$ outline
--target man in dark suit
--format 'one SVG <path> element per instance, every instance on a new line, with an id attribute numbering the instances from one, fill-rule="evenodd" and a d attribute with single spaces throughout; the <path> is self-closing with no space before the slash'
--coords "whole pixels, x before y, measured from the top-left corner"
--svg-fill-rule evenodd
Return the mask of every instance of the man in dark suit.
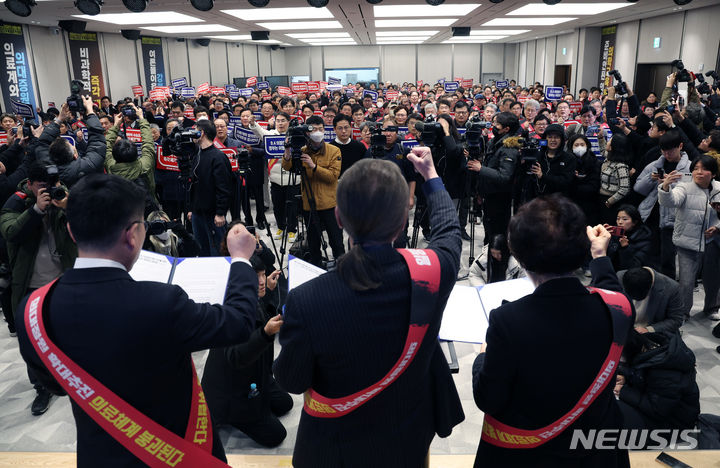
<path id="1" fill-rule="evenodd" d="M 223 305 L 195 304 L 179 287 L 156 282 L 136 282 L 128 274 L 138 256 L 146 235 L 143 213 L 145 194 L 138 186 L 120 177 L 108 175 L 91 175 L 80 180 L 69 194 L 67 213 L 70 232 L 78 247 L 79 255 L 74 268 L 64 274 L 46 299 L 49 303 L 43 315 L 49 338 L 74 362 L 123 400 L 160 425 L 181 437 L 185 435 L 190 411 L 194 374 L 191 352 L 245 342 L 253 331 L 257 302 L 257 277 L 248 260 L 255 248 L 256 239 L 238 224 L 228 233 L 227 246 L 233 258 Z M 145 465 L 98 425 L 73 401 L 72 408 L 77 427 L 77 460 L 80 467 L 124 467 Z M 25 323 L 25 299 L 20 304 L 16 317 L 21 354 L 49 390 L 57 394 L 65 393 L 38 356 L 28 336 Z M 212 456 L 225 461 L 223 449 L 217 433 L 213 440 Z"/>
<path id="2" fill-rule="evenodd" d="M 490 315 L 486 341 L 487 352 L 482 351 L 473 364 L 473 391 L 476 405 L 487 415 L 506 425 L 525 430 L 535 430 L 552 424 L 572 409 L 595 380 L 608 354 L 614 337 L 610 313 L 599 294 L 591 294 L 572 273 L 583 264 L 587 251 L 591 250 L 593 258 L 590 264 L 594 287 L 621 292 L 620 284 L 606 255 L 610 235 L 602 226 L 584 227 L 584 217 L 579 207 L 560 194 L 535 199 L 522 206 L 510 223 L 508 231 L 511 252 L 524 268 L 536 287 L 532 294 L 493 310 Z M 571 449 L 571 442 L 574 430 L 620 429 L 622 418 L 613 391 L 614 373 L 606 380 L 610 382 L 581 415 L 556 437 L 534 448 L 504 448 L 482 438 L 477 453 L 474 467 L 568 467 L 599 468 L 630 467 L 626 449 L 600 450 Z M 626 325 L 630 328 L 633 321 L 629 318 Z"/>
<path id="3" fill-rule="evenodd" d="M 663 333 L 670 333 L 677 332 L 683 323 L 684 315 L 683 301 L 678 282 L 648 267 L 640 267 L 618 272 L 617 276 L 621 282 L 626 293 L 633 301 L 636 312 L 635 329 L 640 333 L 652 332 Z"/>
<path id="4" fill-rule="evenodd" d="M 391 370 L 403 351 L 411 315 L 411 280 L 403 256 L 392 248 L 392 242 L 403 229 L 407 215 L 408 188 L 397 166 L 389 161 L 362 159 L 345 173 L 338 189 L 336 216 L 353 241 L 353 248 L 339 261 L 337 269 L 292 290 L 287 299 L 283 327 L 278 338 L 283 348 L 274 365 L 274 372 L 279 386 L 292 393 L 302 393 L 310 389 L 330 398 L 346 397 L 380 381 Z M 443 310 L 456 278 L 461 250 L 460 229 L 453 204 L 434 168 L 429 147 L 416 147 L 408 157 L 426 181 L 424 185 L 433 231 L 429 249 L 436 253 L 440 264 L 439 290 L 433 315 L 416 357 L 402 374 L 373 398 L 349 414 L 330 419 L 309 415 L 307 408 L 302 412 L 292 464 L 297 468 L 374 467 L 420 467 L 426 459 L 430 444 L 436 433 L 445 438 L 464 417 L 457 392 L 437 338 Z"/>

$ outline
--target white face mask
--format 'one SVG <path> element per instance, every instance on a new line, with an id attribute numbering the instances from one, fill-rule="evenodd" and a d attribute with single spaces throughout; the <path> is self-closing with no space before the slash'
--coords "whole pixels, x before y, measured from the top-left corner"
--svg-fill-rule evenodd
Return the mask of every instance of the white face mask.
<path id="1" fill-rule="evenodd" d="M 586 146 L 576 146 L 574 147 L 573 148 L 573 153 L 577 156 L 579 157 L 584 155 L 585 154 L 587 150 Z"/>
<path id="2" fill-rule="evenodd" d="M 313 142 L 318 143 L 322 142 L 324 139 L 324 132 L 313 132 L 310 134 L 310 138 Z"/>
<path id="3" fill-rule="evenodd" d="M 163 241 L 167 241 L 169 239 L 170 231 L 168 230 L 166 231 L 156 235 L 157 238 Z"/>

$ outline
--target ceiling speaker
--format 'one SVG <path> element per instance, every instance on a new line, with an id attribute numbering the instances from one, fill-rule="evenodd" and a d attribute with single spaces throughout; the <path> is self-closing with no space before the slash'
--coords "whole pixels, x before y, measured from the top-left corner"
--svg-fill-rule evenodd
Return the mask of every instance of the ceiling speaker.
<path id="1" fill-rule="evenodd" d="M 83 21 L 75 20 L 60 20 L 57 25 L 62 29 L 68 32 L 75 33 L 81 33 L 85 32 L 87 22 Z"/>
<path id="2" fill-rule="evenodd" d="M 200 39 L 195 39 L 196 44 L 200 46 L 207 47 L 208 47 L 211 40 L 206 38 L 198 38 Z"/>
<path id="3" fill-rule="evenodd" d="M 469 36 L 471 28 L 469 27 L 452 27 L 452 35 L 453 37 L 460 36 Z"/>
<path id="4" fill-rule="evenodd" d="M 122 29 L 121 31 L 121 35 L 125 38 L 129 40 L 138 40 L 140 37 L 141 32 L 140 30 L 130 29 Z"/>
<path id="5" fill-rule="evenodd" d="M 251 38 L 253 41 L 264 40 L 269 40 L 269 31 L 251 31 Z"/>

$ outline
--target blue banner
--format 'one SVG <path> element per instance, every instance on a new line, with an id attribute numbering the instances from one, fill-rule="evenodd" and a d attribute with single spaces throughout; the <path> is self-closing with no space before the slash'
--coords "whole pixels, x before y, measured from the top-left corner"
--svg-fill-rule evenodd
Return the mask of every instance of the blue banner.
<path id="1" fill-rule="evenodd" d="M 21 117 L 33 119 L 35 118 L 35 111 L 31 104 L 27 104 L 13 100 L 11 101 L 12 107 L 14 113 Z"/>
<path id="2" fill-rule="evenodd" d="M 408 133 L 409 133 L 409 131 L 408 127 L 398 127 L 398 136 L 403 137 Z"/>
<path id="3" fill-rule="evenodd" d="M 545 98 L 552 101 L 561 100 L 562 98 L 563 92 L 563 88 L 561 87 L 555 87 L 547 86 L 545 90 Z"/>
<path id="4" fill-rule="evenodd" d="M 355 90 L 350 88 L 348 89 L 346 89 L 346 95 L 350 97 L 353 97 L 355 94 Z"/>
<path id="5" fill-rule="evenodd" d="M 188 87 L 188 83 L 186 77 L 184 77 L 177 79 L 173 79 L 171 82 L 171 86 L 174 88 L 179 88 Z"/>
<path id="6" fill-rule="evenodd" d="M 366 96 L 370 96 L 374 102 L 377 100 L 378 94 L 377 92 L 370 90 L 364 90 L 363 94 L 363 98 Z"/>
<path id="7" fill-rule="evenodd" d="M 338 84 L 331 84 L 333 85 L 328 85 L 326 89 L 330 92 L 338 91 L 342 91 L 342 85 Z"/>
<path id="8" fill-rule="evenodd" d="M 184 97 L 194 97 L 196 92 L 194 87 L 183 87 L 181 90 L 181 96 Z"/>
<path id="9" fill-rule="evenodd" d="M 231 99 L 236 100 L 240 95 L 240 90 L 236 88 L 234 89 L 232 89 L 228 90 L 228 94 Z"/>
<path id="10" fill-rule="evenodd" d="M 256 121 L 260 121 L 264 120 L 264 118 L 261 112 L 254 112 L 252 113 L 255 118 Z"/>
<path id="11" fill-rule="evenodd" d="M 258 90 L 266 89 L 270 89 L 270 85 L 269 82 L 265 81 L 260 81 L 262 82 L 258 82 L 257 85 Z"/>
<path id="12" fill-rule="evenodd" d="M 248 98 L 251 96 L 254 91 L 254 89 L 252 88 L 242 88 L 238 90 L 241 96 Z"/>
<path id="13" fill-rule="evenodd" d="M 266 154 L 269 159 L 273 158 L 278 159 L 282 157 L 285 151 L 285 145 L 286 135 L 265 135 L 264 138 L 264 146 Z"/>
<path id="14" fill-rule="evenodd" d="M 240 126 L 242 122 L 241 119 L 241 117 L 237 116 L 231 116 L 230 119 L 230 124 L 236 126 Z"/>
<path id="15" fill-rule="evenodd" d="M 328 84 L 331 85 L 337 85 L 341 84 L 341 80 L 340 78 L 330 77 L 328 79 Z"/>
<path id="16" fill-rule="evenodd" d="M 162 42 L 160 37 L 148 37 L 142 36 L 141 41 L 142 56 L 144 67 L 146 83 L 146 88 L 148 91 L 158 86 L 165 86 L 166 82 Z"/>
<path id="17" fill-rule="evenodd" d="M 336 139 L 336 134 L 334 130 L 334 127 L 330 126 L 325 126 L 324 129 L 324 135 L 325 133 L 324 140 L 327 143 L 329 143 Z"/>
<path id="18" fill-rule="evenodd" d="M 457 91 L 459 87 L 459 83 L 454 81 L 450 81 L 452 82 L 445 82 L 443 83 L 445 91 L 448 92 L 453 92 Z"/>
<path id="19" fill-rule="evenodd" d="M 35 115 L 36 104 L 24 38 L 21 25 L 17 24 L 6 23 L 0 27 L 0 43 L 2 43 L 3 61 L 5 65 L 5 71 L 0 79 L 0 86 L 6 109 L 13 109 L 12 101 L 28 105 L 32 111 L 33 119 Z"/>
<path id="20" fill-rule="evenodd" d="M 419 145 L 418 141 L 416 140 L 403 140 L 401 143 L 404 150 L 410 150 L 414 147 Z"/>
<path id="21" fill-rule="evenodd" d="M 238 140 L 243 144 L 248 145 L 257 145 L 260 140 L 252 131 L 241 126 L 237 125 L 234 131 L 234 137 Z"/>
<path id="22" fill-rule="evenodd" d="M 507 80 L 503 80 L 501 81 L 497 81 L 496 83 L 496 87 L 500 89 L 507 88 L 508 88 L 509 84 Z"/>

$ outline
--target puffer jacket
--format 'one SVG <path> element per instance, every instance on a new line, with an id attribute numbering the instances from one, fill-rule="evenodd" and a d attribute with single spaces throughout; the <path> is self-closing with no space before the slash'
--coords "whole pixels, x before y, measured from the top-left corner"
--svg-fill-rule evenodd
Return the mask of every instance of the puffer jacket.
<path id="1" fill-rule="evenodd" d="M 608 248 L 607 254 L 610 258 L 616 271 L 619 271 L 648 265 L 648 260 L 650 256 L 652 233 L 648 226 L 641 224 L 631 232 L 626 234 L 629 242 L 627 247 L 622 247 L 617 237 L 613 237 Z"/>
<path id="2" fill-rule="evenodd" d="M 488 146 L 487 153 L 481 169 L 478 173 L 479 185 L 479 193 L 484 196 L 500 193 L 511 193 L 513 189 L 513 182 L 519 158 L 519 149 L 523 146 L 520 142 L 520 138 L 516 136 L 511 136 L 509 133 L 499 138 L 495 137 Z"/>
<path id="3" fill-rule="evenodd" d="M 720 182 L 712 180 L 710 190 L 703 190 L 693 182 L 685 182 L 679 183 L 668 191 L 662 190 L 662 184 L 658 188 L 658 199 L 660 206 L 676 209 L 676 217 L 673 234 L 673 244 L 678 247 L 698 252 L 705 252 L 705 242 L 704 231 L 713 226 L 720 228 L 720 221 L 717 214 L 710 205 L 710 202 L 720 202 Z"/>
<path id="4" fill-rule="evenodd" d="M 485 245 L 482 250 L 481 256 L 474 262 L 470 269 L 468 279 L 471 285 L 475 287 L 487 284 L 489 272 L 488 268 L 489 250 L 489 246 Z M 510 255 L 508 262 L 505 278 L 507 280 L 518 279 L 516 278 L 526 277 L 526 271 L 522 268 L 514 257 Z"/>
<path id="5" fill-rule="evenodd" d="M 633 188 L 635 192 L 645 196 L 645 198 L 638 207 L 642 220 L 646 221 L 650 215 L 658 199 L 658 193 L 657 188 L 659 184 L 657 181 L 652 180 L 652 174 L 657 172 L 657 170 L 663 168 L 665 161 L 664 156 L 660 156 L 660 158 L 646 166 L 638 177 Z M 659 228 L 669 227 L 673 226 L 675 221 L 675 208 L 660 206 L 659 210 L 660 218 Z M 690 161 L 688 155 L 683 150 L 676 171 L 685 173 L 690 172 Z M 677 183 L 671 185 L 673 188 Z"/>

